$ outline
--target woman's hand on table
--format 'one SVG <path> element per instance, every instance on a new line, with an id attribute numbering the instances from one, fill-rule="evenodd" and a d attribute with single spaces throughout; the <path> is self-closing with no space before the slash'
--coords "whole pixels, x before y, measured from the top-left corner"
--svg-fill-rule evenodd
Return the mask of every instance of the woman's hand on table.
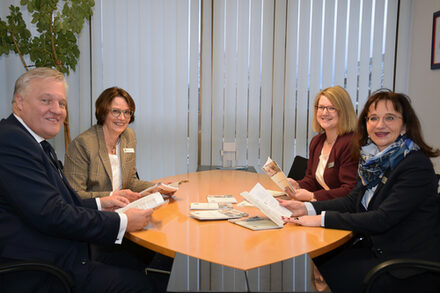
<path id="1" fill-rule="evenodd" d="M 296 189 L 296 192 L 294 193 L 288 194 L 292 199 L 300 201 L 313 201 L 315 200 L 313 192 L 311 192 L 305 189 Z"/>
<path id="2" fill-rule="evenodd" d="M 294 200 L 289 200 L 277 199 L 280 205 L 286 208 L 292 212 L 292 216 L 298 217 L 299 216 L 303 216 L 308 214 L 305 204 L 303 202 Z"/>
<path id="3" fill-rule="evenodd" d="M 306 215 L 307 216 L 295 217 L 297 216 L 286 217 L 282 217 L 282 220 L 286 223 L 292 223 L 303 226 L 314 227 L 320 227 L 321 225 L 321 215 L 314 215 L 310 216 Z"/>

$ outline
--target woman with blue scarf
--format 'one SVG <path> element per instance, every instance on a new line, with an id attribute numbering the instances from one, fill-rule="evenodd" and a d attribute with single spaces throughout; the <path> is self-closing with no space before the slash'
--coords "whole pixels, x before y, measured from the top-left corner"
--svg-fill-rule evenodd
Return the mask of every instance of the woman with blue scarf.
<path id="1" fill-rule="evenodd" d="M 362 288 L 362 281 L 369 270 L 383 261 L 396 258 L 413 258 L 440 261 L 440 198 L 437 193 L 438 182 L 430 158 L 440 156 L 440 151 L 427 145 L 422 137 L 420 123 L 411 105 L 408 97 L 403 94 L 386 91 L 380 91 L 373 94 L 368 100 L 359 118 L 353 144 L 353 155 L 359 158 L 358 184 L 346 197 L 324 201 L 307 203 L 291 200 L 280 200 L 280 204 L 293 211 L 293 216 L 284 221 L 306 226 L 322 226 L 328 228 L 351 230 L 354 234 L 353 240 L 338 248 L 313 260 L 329 286 L 333 293 L 344 292 L 360 292 Z M 380 292 L 440 292 L 440 280 L 428 275 L 423 275 L 394 283 L 391 277 L 381 284 Z"/>

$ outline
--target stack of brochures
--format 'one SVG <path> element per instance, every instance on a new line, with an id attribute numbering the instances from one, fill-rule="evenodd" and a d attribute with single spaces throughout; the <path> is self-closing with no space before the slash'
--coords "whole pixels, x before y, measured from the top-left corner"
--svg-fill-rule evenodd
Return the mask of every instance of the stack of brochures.
<path id="1" fill-rule="evenodd" d="M 282 228 L 284 224 L 282 217 L 291 217 L 291 212 L 287 209 L 279 205 L 278 201 L 258 182 L 250 192 L 246 192 L 240 193 L 244 198 L 258 208 L 264 213 L 267 218 L 259 217 L 253 217 L 246 219 L 244 219 L 229 221 L 235 224 L 245 227 L 252 230 L 261 230 Z"/>
<path id="2" fill-rule="evenodd" d="M 248 216 L 248 214 L 237 210 L 233 209 L 232 204 L 237 203 L 237 202 L 233 195 L 207 195 L 207 203 L 191 203 L 190 209 L 195 211 L 190 212 L 190 216 L 196 219 L 201 220 L 221 220 L 234 219 Z"/>

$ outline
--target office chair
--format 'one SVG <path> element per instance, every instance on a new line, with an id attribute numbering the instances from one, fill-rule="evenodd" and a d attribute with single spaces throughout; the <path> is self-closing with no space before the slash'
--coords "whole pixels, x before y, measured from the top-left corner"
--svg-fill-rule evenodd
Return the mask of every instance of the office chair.
<path id="1" fill-rule="evenodd" d="M 293 179 L 296 180 L 300 180 L 304 178 L 306 172 L 308 159 L 305 158 L 301 156 L 297 155 L 295 157 L 290 170 L 288 174 L 288 177 Z"/>
<path id="2" fill-rule="evenodd" d="M 42 262 L 26 261 L 10 261 L 12 262 L 0 263 L 0 275 L 4 275 L 8 273 L 29 271 L 33 271 L 44 272 L 49 274 L 55 277 L 60 283 L 64 289 L 65 292 L 71 292 L 74 285 L 73 279 L 70 275 L 60 268 L 54 265 L 47 263 Z M 27 282 L 24 278 L 23 282 Z"/>
<path id="3" fill-rule="evenodd" d="M 418 259 L 394 259 L 392 260 L 385 261 L 376 266 L 369 271 L 364 279 L 363 284 L 363 292 L 366 293 L 375 292 L 374 287 L 378 280 L 382 278 L 389 278 L 394 280 L 397 282 L 400 280 L 411 278 L 416 278 L 421 275 L 428 273 L 431 273 L 439 276 L 440 281 L 440 262 L 436 262 Z M 425 284 L 430 288 L 436 284 Z M 400 273 L 401 276 L 397 277 L 396 275 Z M 436 286 L 439 287 L 439 284 Z"/>

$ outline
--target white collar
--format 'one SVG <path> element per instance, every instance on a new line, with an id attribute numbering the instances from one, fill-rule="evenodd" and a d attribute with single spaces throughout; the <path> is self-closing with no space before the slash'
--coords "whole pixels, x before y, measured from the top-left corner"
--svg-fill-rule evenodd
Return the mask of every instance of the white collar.
<path id="1" fill-rule="evenodd" d="M 38 135 L 28 127 L 21 117 L 17 116 L 14 112 L 13 114 L 15 117 L 26 129 L 34 138 L 38 143 L 43 142 L 41 141 L 45 140 L 45 139 Z"/>

